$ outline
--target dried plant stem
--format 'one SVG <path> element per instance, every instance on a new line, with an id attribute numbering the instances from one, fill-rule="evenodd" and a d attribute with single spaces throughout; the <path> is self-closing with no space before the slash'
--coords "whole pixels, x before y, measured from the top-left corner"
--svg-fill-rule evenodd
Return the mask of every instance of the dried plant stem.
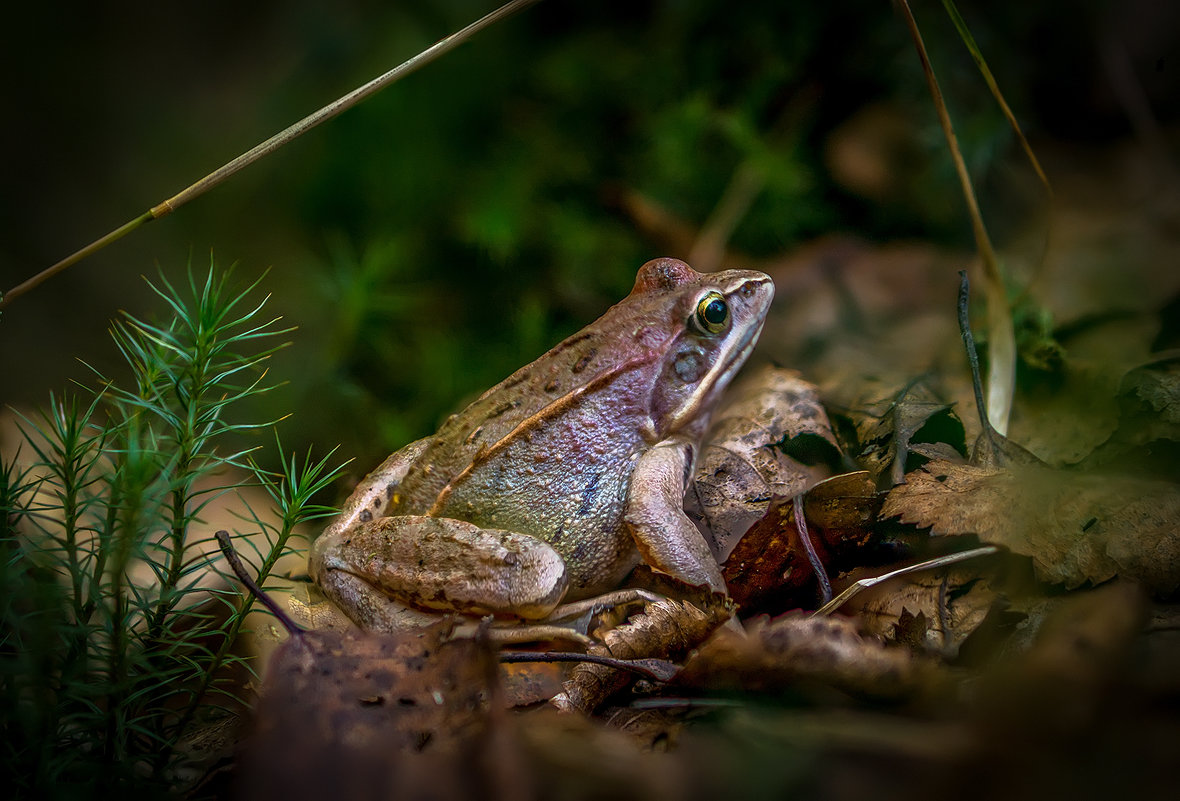
<path id="1" fill-rule="evenodd" d="M 171 197 L 155 205 L 151 209 L 27 280 L 0 296 L 0 309 L 50 278 L 121 238 L 146 223 L 161 218 L 220 184 L 239 171 L 288 143 L 311 129 L 359 103 L 371 95 L 442 56 L 484 29 L 539 0 L 512 0 L 485 16 L 441 40 L 394 68 L 323 107 L 230 161 Z"/>
<path id="2" fill-rule="evenodd" d="M 249 573 L 233 546 L 229 532 L 225 530 L 220 530 L 215 533 L 215 538 L 222 553 L 234 573 L 251 594 L 255 598 L 267 608 L 283 626 L 290 635 L 295 636 L 302 634 L 304 629 L 289 616 L 282 607 L 267 594 Z"/>
<path id="3" fill-rule="evenodd" d="M 793 510 L 796 527 L 804 551 L 816 577 L 820 591 L 822 604 L 826 604 L 832 600 L 832 590 L 826 567 L 822 562 L 816 550 L 807 525 L 804 509 L 805 494 L 801 493 L 793 497 Z"/>
<path id="4" fill-rule="evenodd" d="M 905 567 L 871 578 L 861 579 L 848 586 L 845 590 L 810 615 L 812 617 L 831 615 L 852 598 L 864 590 L 901 576 L 944 567 L 971 559 L 1000 552 L 1000 548 L 992 544 L 964 551 L 946 555 Z"/>
<path id="5" fill-rule="evenodd" d="M 1019 141 L 1032 167 L 1048 196 L 1053 197 L 1052 187 L 1013 113 L 1007 103 L 988 65 L 964 20 L 952 0 L 942 0 L 944 7 L 956 28 L 989 89 Z"/>
<path id="6" fill-rule="evenodd" d="M 944 100 L 915 19 L 906 0 L 897 0 L 914 42 L 959 180 L 972 223 L 973 231 L 983 268 L 984 292 L 987 302 L 987 322 L 989 353 L 987 412 L 993 429 L 1006 435 L 1014 392 L 1016 349 L 1011 316 L 998 260 L 984 224 L 968 171 L 960 150 Z"/>
<path id="7" fill-rule="evenodd" d="M 107 234 L 4 293 L 0 297 L 0 309 L 4 308 L 14 299 L 35 288 L 45 281 L 116 241 L 145 223 L 155 219 L 151 211 L 148 211 Z"/>

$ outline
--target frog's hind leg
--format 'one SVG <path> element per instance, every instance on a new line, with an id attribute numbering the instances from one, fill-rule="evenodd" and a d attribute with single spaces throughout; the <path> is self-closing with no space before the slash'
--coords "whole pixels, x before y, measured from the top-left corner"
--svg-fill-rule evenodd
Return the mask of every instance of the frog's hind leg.
<path id="1" fill-rule="evenodd" d="M 356 604 L 356 615 L 384 617 L 380 596 L 385 595 L 407 606 L 436 611 L 450 611 L 473 615 L 509 615 L 534 621 L 547 617 L 564 597 L 568 584 L 564 561 L 552 547 L 540 539 L 524 534 L 494 529 L 484 529 L 464 521 L 423 516 L 395 516 L 360 522 L 343 531 L 327 530 L 313 545 L 309 566 L 312 577 L 349 614 Z"/>
<path id="2" fill-rule="evenodd" d="M 383 516 L 393 496 L 411 466 L 433 441 L 433 437 L 427 437 L 409 444 L 390 456 L 359 483 L 343 504 L 340 512 L 327 527 L 321 537 L 344 533 L 356 526 Z"/>
<path id="3" fill-rule="evenodd" d="M 342 610 L 350 610 L 349 617 L 355 624 L 367 632 L 392 633 L 423 628 L 437 623 L 446 618 L 438 613 L 419 610 L 406 605 L 352 574 L 340 573 L 333 581 L 320 587 L 325 595 Z M 583 633 L 567 626 L 540 623 L 502 622 L 485 628 L 480 620 L 467 616 L 454 615 L 450 617 L 453 627 L 450 638 L 469 638 L 481 636 L 500 646 L 528 644 L 543 642 L 567 642 L 586 649 L 594 642 Z"/>
<path id="4" fill-rule="evenodd" d="M 328 581 L 321 579 L 319 586 L 323 594 L 330 600 L 358 626 L 367 631 L 390 633 L 423 627 L 440 621 L 438 614 L 415 609 L 401 602 L 360 578 L 344 571 L 331 570 Z"/>

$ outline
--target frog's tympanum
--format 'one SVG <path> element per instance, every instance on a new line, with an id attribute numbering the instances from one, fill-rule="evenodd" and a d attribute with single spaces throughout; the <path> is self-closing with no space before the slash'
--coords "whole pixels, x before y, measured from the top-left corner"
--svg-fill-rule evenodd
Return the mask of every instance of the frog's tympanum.
<path id="1" fill-rule="evenodd" d="M 773 295 L 773 282 L 761 272 L 733 270 L 701 275 L 679 260 L 664 258 L 643 264 L 630 294 L 593 323 L 497 385 L 443 424 L 438 432 L 395 453 L 362 481 L 313 547 L 309 570 L 326 594 L 362 627 L 386 631 L 406 625 L 407 608 L 545 620 L 561 602 L 587 598 L 616 588 L 639 561 L 684 582 L 724 593 L 726 587 L 709 547 L 682 507 L 696 451 L 718 398 L 755 345 Z"/>

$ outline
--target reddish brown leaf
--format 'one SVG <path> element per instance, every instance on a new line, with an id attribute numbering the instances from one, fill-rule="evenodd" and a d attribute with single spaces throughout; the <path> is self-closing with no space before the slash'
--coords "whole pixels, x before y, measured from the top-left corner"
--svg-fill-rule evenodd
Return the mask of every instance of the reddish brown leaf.
<path id="1" fill-rule="evenodd" d="M 773 505 L 766 515 L 751 528 L 732 551 L 722 568 L 730 595 L 741 608 L 748 610 L 760 608 L 763 603 L 777 596 L 790 595 L 814 583 L 814 575 L 806 553 L 801 544 L 794 518 L 795 510 L 792 500 L 783 500 Z M 828 554 L 816 543 L 816 549 L 822 561 Z"/>
<path id="2" fill-rule="evenodd" d="M 776 502 L 739 542 L 723 565 L 723 571 L 731 597 L 746 611 L 762 610 L 773 604 L 793 601 L 797 606 L 814 602 L 814 572 L 802 543 L 796 523 L 794 503 L 788 499 Z M 869 542 L 880 501 L 868 472 L 861 471 L 834 477 L 818 484 L 805 496 L 804 506 L 807 516 L 809 534 L 820 561 L 826 565 L 833 555 L 845 556 Z"/>

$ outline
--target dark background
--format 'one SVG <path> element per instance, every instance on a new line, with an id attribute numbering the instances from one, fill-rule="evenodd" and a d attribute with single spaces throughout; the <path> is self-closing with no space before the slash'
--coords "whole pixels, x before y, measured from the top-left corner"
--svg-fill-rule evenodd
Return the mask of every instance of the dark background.
<path id="1" fill-rule="evenodd" d="M 292 347 L 276 357 L 272 375 L 288 384 L 266 397 L 265 415 L 295 414 L 281 426 L 285 442 L 322 451 L 338 443 L 362 465 L 433 429 L 441 416 L 595 317 L 628 291 L 639 263 L 664 252 L 616 202 L 621 192 L 637 192 L 695 227 L 708 217 L 741 164 L 754 165 L 765 183 L 734 235 L 733 248 L 759 258 L 784 253 L 827 233 L 848 232 L 872 241 L 925 240 L 949 249 L 973 249 L 968 218 L 906 26 L 890 3 L 849 0 L 824 4 L 546 0 L 252 167 L 172 216 L 151 224 L 12 304 L 0 319 L 0 403 L 35 406 L 73 379 L 91 380 L 76 358 L 118 374 L 117 353 L 104 332 L 119 312 L 162 313 L 140 276 L 203 274 L 212 257 L 246 282 L 265 271 L 271 310 L 297 326 Z M 13 6 L 0 33 L 0 69 L 7 78 L 0 144 L 6 157 L 0 199 L 0 287 L 8 288 L 147 209 L 263 139 L 493 8 L 492 2 L 288 2 L 44 3 Z M 1037 148 L 1170 147 L 1160 136 L 1176 120 L 1180 73 L 1178 7 L 1160 2 L 962 3 L 960 7 L 1012 107 Z M 999 247 L 1013 239 L 1042 200 L 1007 126 L 939 2 L 914 7 Z M 876 183 L 857 181 L 833 145 L 848 133 L 887 139 L 886 172 Z"/>

